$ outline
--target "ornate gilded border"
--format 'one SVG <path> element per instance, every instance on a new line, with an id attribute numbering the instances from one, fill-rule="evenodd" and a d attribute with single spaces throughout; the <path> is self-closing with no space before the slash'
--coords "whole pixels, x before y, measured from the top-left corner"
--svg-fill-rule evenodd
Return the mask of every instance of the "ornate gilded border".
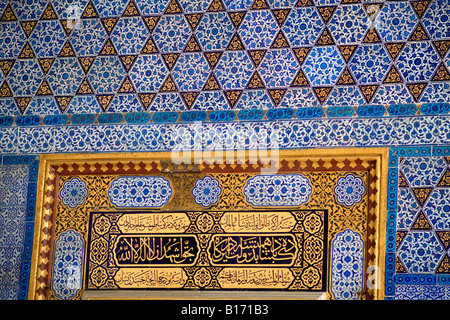
<path id="1" fill-rule="evenodd" d="M 200 152 L 190 152 L 190 162 L 184 158 L 184 163 L 177 165 L 171 162 L 172 152 L 132 153 L 80 154 L 66 154 L 42 155 L 40 159 L 32 261 L 31 267 L 28 299 L 47 299 L 50 288 L 51 278 L 51 270 L 54 217 L 56 206 L 57 191 L 55 187 L 60 175 L 107 174 L 149 174 L 163 171 L 186 172 L 195 171 L 204 173 L 233 172 L 238 168 L 242 172 L 260 172 L 262 168 L 268 169 L 272 166 L 283 172 L 296 171 L 333 171 L 368 170 L 368 199 L 366 264 L 365 269 L 372 265 L 378 266 L 378 286 L 374 289 L 366 287 L 364 294 L 366 299 L 384 299 L 384 279 L 388 170 L 388 148 L 361 148 L 355 149 L 344 148 L 340 149 L 304 149 L 278 150 L 278 156 L 281 161 L 277 163 L 247 162 L 239 164 L 233 163 L 213 163 L 214 158 L 210 153 L 202 155 L 204 162 L 198 164 L 194 161 Z M 237 153 L 245 154 L 247 160 L 250 156 L 249 151 L 233 151 L 237 159 Z"/>

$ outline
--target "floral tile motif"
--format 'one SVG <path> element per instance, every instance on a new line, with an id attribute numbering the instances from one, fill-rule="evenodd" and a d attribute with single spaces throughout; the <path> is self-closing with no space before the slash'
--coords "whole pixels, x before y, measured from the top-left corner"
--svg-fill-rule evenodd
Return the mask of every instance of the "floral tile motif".
<path id="1" fill-rule="evenodd" d="M 116 0 L 110 1 L 112 0 L 93 0 L 93 3 L 100 17 L 103 18 L 117 17 L 121 15 L 124 11 L 126 7 L 128 2 L 126 1 Z"/>
<path id="2" fill-rule="evenodd" d="M 47 75 L 47 80 L 51 88 L 53 93 L 58 96 L 65 95 L 74 95 L 78 89 L 81 83 L 85 76 L 82 68 L 79 63 L 78 59 L 71 57 L 66 58 L 56 58 L 52 66 Z"/>
<path id="3" fill-rule="evenodd" d="M 0 24 L 0 59 L 17 59 L 26 41 L 26 36 L 22 29 L 18 21 L 13 21 Z"/>
<path id="4" fill-rule="evenodd" d="M 125 55 L 136 54 L 140 53 L 143 47 L 149 36 L 148 30 L 143 21 L 141 17 L 128 17 L 124 18 L 120 18 L 113 30 L 110 38 L 114 45 L 119 55 Z"/>
<path id="5" fill-rule="evenodd" d="M 207 8 L 208 8 L 212 1 L 213 0 L 180 0 L 180 4 L 184 13 L 194 13 L 205 12 Z"/>
<path id="6" fill-rule="evenodd" d="M 298 63 L 290 49 L 272 49 L 267 52 L 258 70 L 263 80 L 268 88 L 281 87 L 286 87 L 290 85 L 300 67 Z"/>
<path id="7" fill-rule="evenodd" d="M 13 66 L 6 79 L 9 85 L 15 96 L 33 96 L 37 91 L 42 80 L 44 75 L 36 59 L 27 59 L 25 60 L 18 60 Z"/>
<path id="8" fill-rule="evenodd" d="M 207 61 L 202 53 L 183 53 L 178 59 L 172 71 L 172 76 L 180 91 L 194 91 L 201 90 L 207 79 L 211 71 L 211 70 Z"/>
<path id="9" fill-rule="evenodd" d="M 430 4 L 422 20 L 424 27 L 433 40 L 439 40 L 446 39 L 450 37 L 450 21 L 449 17 L 450 13 L 450 5 L 447 1 L 435 0 L 430 3 Z"/>
<path id="10" fill-rule="evenodd" d="M 170 1 L 171 0 L 157 0 L 153 1 L 141 0 L 135 0 L 135 2 L 141 15 L 146 16 L 154 15 L 163 14 L 166 8 Z"/>
<path id="11" fill-rule="evenodd" d="M 89 19 L 81 20 L 79 27 L 75 28 L 70 38 L 70 42 L 72 45 L 78 56 L 94 56 L 98 54 L 107 40 L 108 35 L 102 24 L 99 20 Z"/>
<path id="12" fill-rule="evenodd" d="M 218 91 L 202 91 L 198 96 L 195 101 L 190 110 L 220 110 L 229 109 L 229 107 L 226 98 L 223 93 L 224 92 Z"/>
<path id="13" fill-rule="evenodd" d="M 180 52 L 184 47 L 187 43 L 192 33 L 188 23 L 184 15 L 163 15 L 159 20 L 152 34 L 155 42 L 157 46 L 161 53 L 165 53 Z"/>
<path id="14" fill-rule="evenodd" d="M 77 178 L 73 178 L 69 181 L 65 182 L 61 191 L 61 195 L 62 203 L 72 208 L 74 208 L 82 204 L 85 200 L 88 195 L 88 191 L 86 183 L 84 181 Z"/>
<path id="15" fill-rule="evenodd" d="M 96 94 L 107 94 L 116 93 L 126 74 L 124 69 L 118 57 L 116 56 L 97 56 L 87 76 L 87 78 Z"/>
<path id="16" fill-rule="evenodd" d="M 277 22 L 271 11 L 267 10 L 262 10 L 260 11 L 251 11 L 246 14 L 238 32 L 247 50 L 264 49 L 268 49 L 280 29 Z"/>
<path id="17" fill-rule="evenodd" d="M 54 97 L 52 96 L 36 96 L 31 99 L 31 100 L 24 114 L 27 115 L 34 115 L 38 114 L 45 115 L 55 115 L 60 113 L 60 109 Z"/>
<path id="18" fill-rule="evenodd" d="M 40 20 L 36 25 L 29 39 L 29 42 L 32 47 L 38 58 L 52 58 L 57 56 L 62 48 L 67 38 L 66 34 L 63 28 L 58 20 Z"/>
<path id="19" fill-rule="evenodd" d="M 396 64 L 406 83 L 407 82 L 420 82 L 429 81 L 438 67 L 440 60 L 437 53 L 430 42 L 410 42 L 412 43 L 407 43 L 397 59 Z"/>
<path id="20" fill-rule="evenodd" d="M 423 208 L 424 212 L 426 215 L 432 226 L 436 230 L 450 230 L 450 189 L 446 188 L 435 188 L 432 192 Z"/>
<path id="21" fill-rule="evenodd" d="M 134 63 L 132 68 L 129 73 L 130 80 L 131 80 L 136 88 L 137 92 L 141 93 L 148 92 L 155 92 L 159 90 L 163 84 L 165 79 L 169 72 L 164 63 L 160 55 L 140 55 Z"/>
<path id="22" fill-rule="evenodd" d="M 319 15 L 315 7 L 296 7 L 291 10 L 286 20 L 283 24 L 282 29 L 292 47 L 306 46 L 310 46 L 314 44 L 320 35 L 325 25 Z"/>
<path id="23" fill-rule="evenodd" d="M 44 0 L 30 0 L 26 1 L 14 0 L 11 3 L 13 9 L 19 19 L 24 20 L 38 20 L 41 16 L 45 9 L 48 1 Z"/>
<path id="24" fill-rule="evenodd" d="M 140 102 L 136 94 L 118 94 L 114 96 L 114 97 L 111 101 L 108 107 L 107 112 L 114 112 L 118 113 L 127 112 L 140 112 L 145 111 Z"/>
<path id="25" fill-rule="evenodd" d="M 359 46 L 349 63 L 349 68 L 359 84 L 364 84 L 379 83 L 384 77 L 388 71 L 391 65 L 391 61 L 388 54 L 384 48 L 384 46 L 379 44 L 372 44 L 370 45 Z"/>
<path id="26" fill-rule="evenodd" d="M 411 188 L 420 187 L 435 187 L 439 181 L 444 171 L 447 167 L 447 162 L 441 157 L 417 157 L 413 158 L 407 158 L 402 162 L 401 167 L 403 173 L 409 184 Z"/>
<path id="27" fill-rule="evenodd" d="M 196 29 L 195 34 L 203 50 L 207 51 L 224 50 L 227 46 L 231 39 L 235 31 L 235 29 L 228 15 L 224 12 L 214 12 L 212 13 L 205 13 L 202 17 L 201 21 Z"/>
<path id="28" fill-rule="evenodd" d="M 195 187 L 191 190 L 194 197 L 194 201 L 198 204 L 204 207 L 208 207 L 212 204 L 217 203 L 219 197 L 222 192 L 222 190 L 217 179 L 212 178 L 207 175 L 205 178 L 199 179 L 195 182 Z"/>
<path id="29" fill-rule="evenodd" d="M 336 9 L 328 25 L 330 31 L 337 44 L 341 45 L 346 44 L 351 44 L 360 43 L 364 36 L 370 24 L 369 18 L 362 5 L 358 4 L 359 5 L 341 6 Z"/>
<path id="30" fill-rule="evenodd" d="M 396 42 L 408 40 L 418 22 L 418 18 L 415 13 L 409 2 L 405 1 L 399 2 L 391 2 L 384 4 L 377 18 L 376 27 L 383 41 L 390 42 Z"/>
<path id="31" fill-rule="evenodd" d="M 273 108 L 275 107 L 269 95 L 266 90 L 248 90 L 243 92 L 235 107 L 237 109 L 251 109 L 255 108 L 266 109 Z"/>
<path id="32" fill-rule="evenodd" d="M 224 90 L 244 89 L 251 77 L 254 71 L 254 67 L 248 54 L 246 51 L 228 51 L 223 53 L 215 69 L 215 74 L 221 85 Z"/>
<path id="33" fill-rule="evenodd" d="M 72 0 L 68 1 L 64 0 L 52 0 L 50 1 L 58 17 L 62 20 L 69 19 L 81 16 L 82 13 L 89 1 L 87 0 L 78 0 L 76 1 Z"/>
<path id="34" fill-rule="evenodd" d="M 338 179 L 334 191 L 336 197 L 336 201 L 347 206 L 351 206 L 362 201 L 362 197 L 365 192 L 365 187 L 363 183 L 362 179 L 351 174 L 349 174 L 344 177 Z"/>
<path id="35" fill-rule="evenodd" d="M 325 46 L 321 47 L 313 47 L 308 56 L 303 66 L 306 75 L 309 79 L 311 85 L 315 86 L 334 85 L 339 78 L 345 66 L 345 63 L 341 55 L 335 46 Z"/>
<path id="36" fill-rule="evenodd" d="M 228 11 L 233 11 L 248 10 L 251 8 L 253 1 L 254 0 L 223 0 L 223 3 L 225 7 Z"/>

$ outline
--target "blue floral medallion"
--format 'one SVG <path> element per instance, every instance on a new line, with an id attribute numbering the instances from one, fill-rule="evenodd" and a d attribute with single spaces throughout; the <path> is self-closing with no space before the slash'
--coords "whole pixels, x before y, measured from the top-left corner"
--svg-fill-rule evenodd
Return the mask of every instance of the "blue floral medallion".
<path id="1" fill-rule="evenodd" d="M 363 184 L 363 180 L 359 177 L 355 176 L 351 174 L 349 174 L 344 177 L 338 179 L 337 183 L 334 189 L 335 194 L 337 202 L 338 202 L 347 206 L 351 206 L 362 201 L 362 197 L 365 192 L 365 187 Z"/>
<path id="2" fill-rule="evenodd" d="M 217 202 L 222 191 L 219 185 L 219 180 L 207 176 L 203 178 L 196 181 L 195 186 L 192 191 L 193 196 L 196 203 L 203 206 L 203 207 L 207 207 Z"/>
<path id="3" fill-rule="evenodd" d="M 64 204 L 72 208 L 76 207 L 84 202 L 88 194 L 87 186 L 85 182 L 77 178 L 72 178 L 71 180 L 64 182 L 62 190 L 60 192 L 63 204 Z"/>

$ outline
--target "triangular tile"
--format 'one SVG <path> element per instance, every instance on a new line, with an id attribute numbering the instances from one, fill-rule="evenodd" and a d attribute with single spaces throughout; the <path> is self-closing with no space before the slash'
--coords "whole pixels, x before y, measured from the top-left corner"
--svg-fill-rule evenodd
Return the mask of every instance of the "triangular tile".
<path id="1" fill-rule="evenodd" d="M 428 83 L 418 83 L 414 84 L 406 84 L 407 87 L 416 102 L 418 102 L 421 95 L 427 84 Z"/>
<path id="2" fill-rule="evenodd" d="M 1 15 L 0 21 L 16 21 L 18 20 L 10 4 L 8 4 L 3 12 L 2 17 Z"/>
<path id="3" fill-rule="evenodd" d="M 284 96 L 286 89 L 269 89 L 268 92 L 276 106 L 278 106 Z"/>
<path id="4" fill-rule="evenodd" d="M 333 38 L 327 27 L 323 30 L 323 31 L 321 35 L 318 39 L 316 43 L 316 45 L 334 45 L 335 43 Z"/>
<path id="5" fill-rule="evenodd" d="M 97 18 L 99 17 L 92 2 L 93 1 L 89 1 L 89 2 L 86 6 L 82 14 L 81 13 L 81 17 L 82 19 L 93 18 Z"/>
<path id="6" fill-rule="evenodd" d="M 147 26 L 149 30 L 150 33 L 152 33 L 157 24 L 158 20 L 159 20 L 159 16 L 150 16 L 148 17 L 142 17 L 142 18 Z"/>
<path id="7" fill-rule="evenodd" d="M 445 68 L 445 64 L 442 62 L 432 79 L 432 81 L 449 81 L 450 79 L 450 74 L 446 67 Z"/>
<path id="8" fill-rule="evenodd" d="M 225 7 L 221 0 L 213 0 L 207 11 L 210 12 L 226 11 Z"/>
<path id="9" fill-rule="evenodd" d="M 434 44 L 437 50 L 441 57 L 442 58 L 444 58 L 446 55 L 450 47 L 450 40 L 445 40 L 441 41 L 433 41 Z"/>
<path id="10" fill-rule="evenodd" d="M 16 97 L 15 100 L 20 109 L 22 113 L 23 114 L 24 114 L 26 109 L 32 98 L 30 97 Z"/>
<path id="11" fill-rule="evenodd" d="M 297 4 L 296 2 L 296 7 L 301 7 L 314 6 L 314 4 L 312 0 L 298 0 Z"/>
<path id="12" fill-rule="evenodd" d="M 269 9 L 269 6 L 265 0 L 255 0 L 252 5 L 251 10 L 268 9 Z"/>
<path id="13" fill-rule="evenodd" d="M 444 245 L 444 249 L 447 251 L 449 249 L 450 245 L 450 231 L 435 231 L 436 234 L 439 238 L 441 242 Z"/>
<path id="14" fill-rule="evenodd" d="M 239 11 L 237 12 L 230 12 L 228 13 L 236 29 L 238 29 L 246 13 L 246 11 Z"/>
<path id="15" fill-rule="evenodd" d="M 79 61 L 86 75 L 89 70 L 91 66 L 95 59 L 95 57 L 81 57 L 80 56 Z"/>
<path id="16" fill-rule="evenodd" d="M 411 188 L 411 190 L 415 196 L 420 206 L 423 206 L 428 198 L 429 195 L 433 189 L 434 188 Z"/>
<path id="17" fill-rule="evenodd" d="M 450 187 L 450 170 L 447 168 L 437 185 L 437 186 L 442 187 Z"/>
<path id="18" fill-rule="evenodd" d="M 56 12 L 51 3 L 52 2 L 49 2 L 40 19 L 43 20 L 49 20 L 58 19 Z"/>
<path id="19" fill-rule="evenodd" d="M 412 226 L 411 225 L 411 230 L 431 230 L 432 228 L 427 218 L 423 212 L 421 211 L 420 211 Z"/>
<path id="20" fill-rule="evenodd" d="M 229 44 L 227 48 L 227 50 L 243 50 L 245 49 L 239 36 L 238 33 L 235 33 Z"/>
<path id="21" fill-rule="evenodd" d="M 398 187 L 409 187 L 407 181 L 407 180 L 402 172 L 399 169 L 398 185 Z"/>
<path id="22" fill-rule="evenodd" d="M 326 24 L 328 23 L 337 7 L 338 6 L 320 6 L 315 8 L 317 9 L 317 10 L 325 23 Z"/>
<path id="23" fill-rule="evenodd" d="M 35 56 L 34 52 L 32 48 L 28 42 L 26 42 L 18 58 L 21 59 L 26 59 L 35 58 Z"/>
<path id="24" fill-rule="evenodd" d="M 176 53 L 172 53 L 168 54 L 163 54 L 162 56 L 169 70 L 171 70 L 175 64 L 180 54 Z"/>
<path id="25" fill-rule="evenodd" d="M 248 53 L 250 56 L 252 60 L 256 67 L 258 67 L 264 57 L 265 54 L 267 50 L 252 50 L 248 51 Z"/>
<path id="26" fill-rule="evenodd" d="M 388 51 L 393 60 L 398 56 L 405 44 L 404 42 L 400 43 L 385 43 L 386 48 Z"/>
<path id="27" fill-rule="evenodd" d="M 384 83 L 401 83 L 403 82 L 401 77 L 395 65 L 392 65 L 386 77 L 383 82 Z"/>
<path id="28" fill-rule="evenodd" d="M 365 98 L 367 103 L 371 103 L 370 102 L 374 95 L 378 87 L 378 85 L 365 85 L 363 86 L 359 86 L 361 91 L 363 94 Z"/>
<path id="29" fill-rule="evenodd" d="M 449 274 L 450 272 L 450 259 L 446 253 L 441 261 L 438 267 L 435 272 L 441 274 Z"/>
<path id="30" fill-rule="evenodd" d="M 265 86 L 257 71 L 255 71 L 253 75 L 247 85 L 247 88 L 250 89 L 258 89 L 265 88 Z"/>
<path id="31" fill-rule="evenodd" d="M 294 53 L 297 58 L 298 61 L 300 65 L 302 65 L 307 56 L 311 49 L 311 47 L 304 47 L 300 48 L 293 48 Z"/>
<path id="32" fill-rule="evenodd" d="M 123 16 L 139 16 L 139 12 L 133 0 L 130 0 L 123 14 Z"/>
<path id="33" fill-rule="evenodd" d="M 361 1 L 359 0 L 343 0 L 339 3 L 342 4 L 354 4 L 361 3 Z"/>
<path id="34" fill-rule="evenodd" d="M 419 16 L 419 19 L 421 19 L 428 6 L 431 1 L 432 0 L 423 0 L 421 1 L 411 1 L 410 3 L 413 8 L 418 16 Z"/>
<path id="35" fill-rule="evenodd" d="M 272 10 L 272 12 L 274 15 L 280 27 L 281 27 L 283 23 L 286 19 L 289 14 L 290 10 L 291 9 L 275 9 L 277 10 Z"/>
<path id="36" fill-rule="evenodd" d="M 66 41 L 58 56 L 61 57 L 75 57 L 75 52 L 70 42 L 71 41 Z"/>
<path id="37" fill-rule="evenodd" d="M 380 37 L 377 32 L 375 28 L 371 28 L 367 33 L 362 42 L 365 43 L 380 43 L 381 41 Z"/>
<path id="38" fill-rule="evenodd" d="M 21 21 L 21 24 L 22 28 L 27 36 L 28 37 L 30 36 L 35 27 L 37 23 L 37 21 Z"/>
<path id="39" fill-rule="evenodd" d="M 395 273 L 401 274 L 403 273 L 407 273 L 407 270 L 403 264 L 400 258 L 398 257 L 396 257 L 395 262 Z"/>
<path id="40" fill-rule="evenodd" d="M 128 76 L 127 76 L 120 87 L 118 91 L 118 93 L 135 93 L 135 90 L 131 81 Z"/>
<path id="41" fill-rule="evenodd" d="M 104 111 L 106 111 L 108 107 L 114 96 L 114 94 L 108 94 L 104 95 L 96 95 L 96 97 L 99 103 L 103 110 Z"/>
<path id="42" fill-rule="evenodd" d="M 271 46 L 271 48 L 285 48 L 289 47 L 289 44 L 285 36 L 284 35 L 282 30 L 280 30 L 277 35 Z"/>
<path id="43" fill-rule="evenodd" d="M 409 232 L 405 231 L 397 231 L 396 234 L 396 248 L 399 248 L 401 244 L 401 243 L 407 234 Z"/>
<path id="44" fill-rule="evenodd" d="M 84 78 L 84 79 L 80 85 L 79 89 L 78 89 L 76 94 L 79 95 L 83 95 L 94 94 L 94 92 L 92 89 L 92 88 L 86 78 Z"/>
<path id="45" fill-rule="evenodd" d="M 75 23 L 74 20 L 70 21 L 70 25 L 69 22 L 69 20 L 60 20 L 61 25 L 62 25 L 65 32 L 66 36 L 69 36 L 71 32 L 72 32 L 76 25 L 76 21 Z"/>
<path id="46" fill-rule="evenodd" d="M 332 87 L 313 87 L 314 91 L 321 104 L 326 100 L 328 96 L 332 89 Z"/>
<path id="47" fill-rule="evenodd" d="M 180 6 L 176 0 L 171 0 L 169 4 L 164 13 L 169 14 L 183 13 Z"/>
<path id="48" fill-rule="evenodd" d="M 177 89 L 175 83 L 172 78 L 170 74 L 169 75 L 164 82 L 160 90 L 162 92 L 172 92 L 177 91 Z"/>
<path id="49" fill-rule="evenodd" d="M 188 107 L 188 109 L 191 109 L 192 105 L 194 104 L 195 100 L 197 97 L 199 93 L 200 92 L 182 92 L 181 95 L 182 96 L 184 101 Z"/>
<path id="50" fill-rule="evenodd" d="M 101 50 L 99 54 L 100 55 L 117 55 L 116 49 L 115 48 L 110 39 L 108 39 Z"/>
<path id="51" fill-rule="evenodd" d="M 11 90 L 6 80 L 5 80 L 1 86 L 0 87 L 0 97 L 13 97 L 12 91 Z"/>
<path id="52" fill-rule="evenodd" d="M 215 77 L 213 73 L 211 73 L 204 85 L 203 90 L 220 90 L 220 87 L 218 82 Z"/>
<path id="53" fill-rule="evenodd" d="M 154 98 L 157 95 L 154 93 L 139 93 L 138 96 L 141 102 L 145 109 L 146 110 L 148 110 L 148 108 L 152 102 Z"/>
<path id="54" fill-rule="evenodd" d="M 223 52 L 204 52 L 204 54 L 210 65 L 212 69 L 216 66 L 219 60 L 222 53 Z"/>
<path id="55" fill-rule="evenodd" d="M 55 99 L 57 102 L 60 108 L 63 114 L 69 105 L 72 99 L 72 97 L 70 96 L 62 96 L 58 97 L 55 97 Z"/>
<path id="56" fill-rule="evenodd" d="M 149 37 L 146 43 L 143 47 L 141 51 L 141 54 L 145 54 L 158 53 L 157 47 L 153 41 L 152 37 Z"/>
<path id="57" fill-rule="evenodd" d="M 130 70 L 134 62 L 137 57 L 136 55 L 126 55 L 124 56 L 119 56 L 127 72 Z"/>
<path id="58" fill-rule="evenodd" d="M 7 76 L 12 67 L 14 63 L 14 60 L 0 60 L 0 68 L 2 71 L 5 77 Z"/>
<path id="59" fill-rule="evenodd" d="M 197 52 L 201 51 L 200 45 L 199 44 L 196 39 L 195 35 L 192 35 L 188 41 L 188 42 L 184 50 L 184 52 Z"/>
<path id="60" fill-rule="evenodd" d="M 201 19 L 203 15 L 202 13 L 196 13 L 192 14 L 189 14 L 185 15 L 193 31 L 194 30 L 195 30 L 201 20 Z"/>
<path id="61" fill-rule="evenodd" d="M 293 87 L 302 87 L 309 86 L 309 82 L 308 82 L 307 78 L 303 72 L 302 69 L 299 69 L 296 76 L 291 85 Z"/>
<path id="62" fill-rule="evenodd" d="M 105 29 L 109 35 L 110 35 L 112 31 L 119 19 L 120 18 L 102 18 L 101 21 Z"/>
<path id="63" fill-rule="evenodd" d="M 233 90 L 231 91 L 226 91 L 224 92 L 227 99 L 232 107 L 236 106 L 235 105 L 242 93 L 242 90 Z"/>
<path id="64" fill-rule="evenodd" d="M 47 95 L 51 95 L 53 94 L 47 81 L 45 77 L 36 93 L 36 96 Z"/>
<path id="65" fill-rule="evenodd" d="M 449 165 L 450 163 L 450 156 L 445 156 L 444 158 Z"/>
<path id="66" fill-rule="evenodd" d="M 345 60 L 347 62 L 348 62 L 358 46 L 359 45 L 342 45 L 337 47 L 340 50 L 341 54 Z"/>
<path id="67" fill-rule="evenodd" d="M 351 85 L 356 84 L 355 80 L 354 80 L 352 75 L 347 66 L 345 69 L 338 80 L 336 84 L 339 85 Z"/>
<path id="68" fill-rule="evenodd" d="M 429 38 L 423 26 L 422 25 L 420 21 L 408 40 L 409 41 L 424 41 L 429 40 Z"/>

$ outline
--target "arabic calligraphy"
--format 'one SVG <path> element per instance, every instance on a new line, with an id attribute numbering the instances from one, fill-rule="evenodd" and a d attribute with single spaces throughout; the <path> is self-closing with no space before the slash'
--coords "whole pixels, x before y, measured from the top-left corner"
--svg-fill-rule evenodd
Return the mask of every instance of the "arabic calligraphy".
<path id="1" fill-rule="evenodd" d="M 297 244 L 294 236 L 289 234 L 275 235 L 256 235 L 228 234 L 226 235 L 213 235 L 208 251 L 213 265 L 239 265 L 244 264 L 283 265 L 288 266 L 293 264 L 298 252 Z"/>
<path id="2" fill-rule="evenodd" d="M 125 233 L 183 233 L 188 228 L 190 221 L 185 213 L 135 213 L 131 214 L 125 214 L 121 216 L 117 224 L 120 230 Z"/>
<path id="3" fill-rule="evenodd" d="M 296 222 L 293 216 L 288 212 L 226 212 L 222 217 L 220 223 L 225 232 L 289 232 L 295 226 Z"/>
<path id="4" fill-rule="evenodd" d="M 194 264 L 199 251 L 196 236 L 173 236 L 167 235 L 165 236 L 119 236 L 115 243 L 113 251 L 115 261 L 118 266 L 122 266 L 157 265 L 168 265 L 172 266 L 176 265 L 189 266 Z"/>
<path id="5" fill-rule="evenodd" d="M 117 285 L 122 288 L 181 288 L 186 283 L 187 277 L 183 269 L 181 268 L 121 268 L 116 274 L 114 278 Z"/>
<path id="6" fill-rule="evenodd" d="M 224 268 L 219 274 L 217 278 L 222 288 L 248 288 L 249 286 L 260 289 L 271 288 L 275 288 L 280 289 L 287 288 L 294 278 L 291 272 L 288 268 L 267 268 L 263 269 L 259 268 Z"/>

